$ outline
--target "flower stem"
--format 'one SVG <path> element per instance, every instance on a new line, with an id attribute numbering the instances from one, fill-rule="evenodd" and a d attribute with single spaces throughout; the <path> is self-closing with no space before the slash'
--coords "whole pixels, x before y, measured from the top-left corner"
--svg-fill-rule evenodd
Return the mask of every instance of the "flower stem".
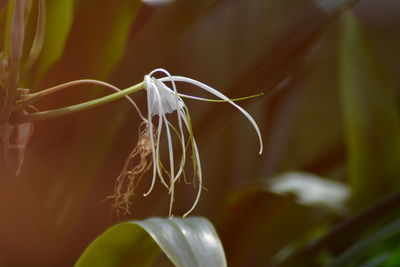
<path id="1" fill-rule="evenodd" d="M 25 106 L 30 105 L 42 98 L 42 97 L 47 96 L 67 88 L 70 87 L 79 85 L 84 84 L 98 85 L 107 87 L 112 88 L 116 88 L 116 87 L 110 84 L 101 81 L 90 79 L 79 79 L 81 80 L 77 80 L 58 85 L 42 90 L 38 92 L 26 95 L 25 97 L 17 101 L 16 100 L 16 105 L 14 109 L 15 110 L 19 109 Z"/>
<path id="2" fill-rule="evenodd" d="M 145 88 L 145 82 L 140 83 L 135 85 L 115 93 L 99 98 L 82 103 L 70 106 L 52 110 L 46 111 L 37 112 L 28 114 L 22 114 L 13 118 L 13 123 L 18 124 L 26 122 L 31 122 L 54 118 L 62 116 L 67 115 L 81 111 L 96 107 L 100 105 L 108 103 L 123 97 L 130 94 L 134 93 Z"/>

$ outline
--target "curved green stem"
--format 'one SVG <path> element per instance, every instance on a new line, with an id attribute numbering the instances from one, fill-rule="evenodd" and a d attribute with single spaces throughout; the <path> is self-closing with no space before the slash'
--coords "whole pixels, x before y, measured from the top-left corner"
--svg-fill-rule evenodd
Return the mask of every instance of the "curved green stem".
<path id="1" fill-rule="evenodd" d="M 112 85 L 105 82 L 100 81 L 91 79 L 80 79 L 51 87 L 38 92 L 26 95 L 25 97 L 17 101 L 14 110 L 16 110 L 28 105 L 30 105 L 45 96 L 47 96 L 67 88 L 70 87 L 79 85 L 84 84 L 98 85 L 107 87 L 112 88 L 116 88 L 116 87 Z"/>
<path id="2" fill-rule="evenodd" d="M 243 97 L 237 98 L 233 98 L 228 100 L 220 99 L 211 99 L 199 97 L 192 96 L 180 93 L 175 93 L 175 95 L 186 98 L 196 100 L 208 102 L 223 103 L 225 103 L 231 101 L 235 102 L 243 100 L 245 100 L 261 96 L 265 95 L 263 94 L 265 93 L 261 93 L 254 95 Z"/>
<path id="3" fill-rule="evenodd" d="M 130 94 L 134 93 L 145 88 L 145 82 L 140 83 L 135 85 L 115 93 L 99 98 L 93 100 L 78 104 L 53 110 L 37 112 L 28 114 L 21 115 L 14 118 L 12 122 L 15 124 L 18 124 L 26 122 L 31 122 L 43 120 L 62 116 L 67 115 L 74 113 L 92 108 L 103 104 L 108 103 L 123 97 Z M 56 91 L 53 88 L 51 92 Z M 41 91 L 42 94 L 45 91 Z M 59 90 L 59 85 L 57 90 Z M 49 92 L 47 90 L 47 95 Z"/>

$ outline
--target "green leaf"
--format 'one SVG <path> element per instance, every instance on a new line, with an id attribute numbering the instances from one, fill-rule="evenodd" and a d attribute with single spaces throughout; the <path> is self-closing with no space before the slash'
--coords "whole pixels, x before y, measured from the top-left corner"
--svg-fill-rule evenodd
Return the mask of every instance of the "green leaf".
<path id="1" fill-rule="evenodd" d="M 126 45 L 139 10 L 143 1 L 135 0 L 129 0 L 119 1 L 114 3 L 106 0 L 82 3 L 80 3 L 80 10 L 84 11 L 84 21 L 77 21 L 87 24 L 83 33 L 93 37 L 85 41 L 82 47 L 87 48 L 82 55 L 82 67 L 89 75 L 93 75 L 99 79 L 108 79 L 114 68 L 125 53 Z M 102 19 L 99 22 L 99 12 L 101 12 Z"/>
<path id="2" fill-rule="evenodd" d="M 74 6 L 74 0 L 62 0 L 58 1 L 46 1 L 46 22 L 44 33 L 45 33 L 42 51 L 39 57 L 37 66 L 36 81 L 39 81 L 46 72 L 62 55 L 64 51 L 65 44 L 71 28 L 73 20 Z M 39 30 L 42 34 L 42 29 Z"/>
<path id="3" fill-rule="evenodd" d="M 349 12 L 344 16 L 340 50 L 340 82 L 342 98 L 349 158 L 348 173 L 352 188 L 358 206 L 364 205 L 374 199 L 398 188 L 400 184 L 398 178 L 400 174 L 400 123 L 397 102 L 397 98 L 394 87 L 382 67 L 371 44 L 361 26 L 354 15 Z"/>
<path id="4" fill-rule="evenodd" d="M 38 3 L 38 9 L 37 22 L 34 39 L 27 59 L 25 63 L 24 70 L 25 72 L 29 70 L 37 59 L 43 47 L 45 37 L 46 17 L 46 4 L 45 0 L 39 0 Z"/>
<path id="5" fill-rule="evenodd" d="M 214 228 L 210 222 L 204 218 L 198 217 L 185 218 L 187 219 L 175 218 L 171 219 L 151 218 L 141 221 L 133 221 L 119 224 L 109 229 L 95 240 L 85 251 L 74 267 L 97 266 L 111 267 L 124 266 L 150 266 L 153 262 L 161 249 L 171 261 L 177 266 L 194 267 L 207 266 L 220 267 L 227 266 L 222 245 Z"/>
<path id="6" fill-rule="evenodd" d="M 25 29 L 24 25 L 25 21 L 24 13 L 25 9 L 25 1 L 15 1 L 13 8 L 13 14 L 11 26 L 10 37 L 10 43 L 9 66 L 9 78 L 6 95 L 3 104 L 1 108 L 0 120 L 4 121 L 4 122 L 8 121 L 11 111 L 12 105 L 15 100 L 18 85 L 19 81 L 19 68 L 22 51 L 24 40 L 25 33 Z"/>
<path id="7" fill-rule="evenodd" d="M 383 241 L 395 235 L 400 233 L 400 219 L 398 218 L 387 225 L 381 228 L 364 239 L 358 242 L 352 246 L 340 255 L 332 262 L 327 267 L 333 267 L 346 266 L 354 261 L 365 253 L 369 249 L 374 246 L 378 243 Z"/>

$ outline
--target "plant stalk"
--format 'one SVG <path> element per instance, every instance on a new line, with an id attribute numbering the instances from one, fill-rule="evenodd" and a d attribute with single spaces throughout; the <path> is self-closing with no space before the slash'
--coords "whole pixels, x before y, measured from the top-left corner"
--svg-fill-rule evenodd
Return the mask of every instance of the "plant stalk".
<path id="1" fill-rule="evenodd" d="M 15 116 L 12 120 L 12 124 L 19 124 L 27 122 L 32 122 L 49 119 L 71 114 L 93 108 L 113 101 L 123 97 L 130 94 L 137 92 L 145 88 L 145 82 L 140 83 L 135 85 L 115 93 L 99 98 L 82 103 L 70 106 L 52 110 L 46 111 L 37 112 L 28 114 L 22 114 Z"/>
<path id="2" fill-rule="evenodd" d="M 17 101 L 15 106 L 13 110 L 17 110 L 29 105 L 31 105 L 35 102 L 44 97 L 65 89 L 69 87 L 85 84 L 98 85 L 114 89 L 118 89 L 119 90 L 118 88 L 112 85 L 105 82 L 100 81 L 91 79 L 79 79 L 81 80 L 77 80 L 58 85 L 42 90 L 38 92 L 26 95 L 25 97 Z"/>

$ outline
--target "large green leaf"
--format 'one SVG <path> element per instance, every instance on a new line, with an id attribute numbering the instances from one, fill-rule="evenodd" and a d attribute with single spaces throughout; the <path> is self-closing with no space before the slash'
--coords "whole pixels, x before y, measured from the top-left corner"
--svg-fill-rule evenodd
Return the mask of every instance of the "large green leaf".
<path id="1" fill-rule="evenodd" d="M 161 249 L 166 255 L 176 266 L 195 267 L 207 266 L 220 267 L 227 266 L 222 245 L 214 228 L 210 222 L 204 218 L 198 217 L 185 218 L 187 219 L 175 218 L 171 219 L 151 218 L 141 221 L 133 221 L 119 224 L 109 229 L 94 241 L 86 250 L 76 264 L 75 267 L 98 266 L 110 267 L 125 266 L 150 266 L 153 262 Z"/>
<path id="2" fill-rule="evenodd" d="M 383 69 L 371 44 L 356 17 L 350 11 L 344 17 L 340 51 L 340 83 L 342 96 L 349 160 L 348 175 L 359 207 L 384 194 L 399 187 L 400 163 L 400 123 L 396 95 L 394 87 Z"/>
<path id="3" fill-rule="evenodd" d="M 73 20 L 74 6 L 74 0 L 62 0 L 60 1 L 46 1 L 46 18 L 45 33 L 42 52 L 38 59 L 36 77 L 36 81 L 39 81 L 46 72 L 62 55 L 64 51 L 65 44 L 71 28 Z"/>
<path id="4" fill-rule="evenodd" d="M 44 0 L 39 0 L 37 6 L 37 14 L 35 32 L 29 52 L 24 66 L 24 70 L 25 72 L 31 69 L 32 66 L 38 58 L 42 50 L 44 44 L 46 25 L 46 1 Z"/>

